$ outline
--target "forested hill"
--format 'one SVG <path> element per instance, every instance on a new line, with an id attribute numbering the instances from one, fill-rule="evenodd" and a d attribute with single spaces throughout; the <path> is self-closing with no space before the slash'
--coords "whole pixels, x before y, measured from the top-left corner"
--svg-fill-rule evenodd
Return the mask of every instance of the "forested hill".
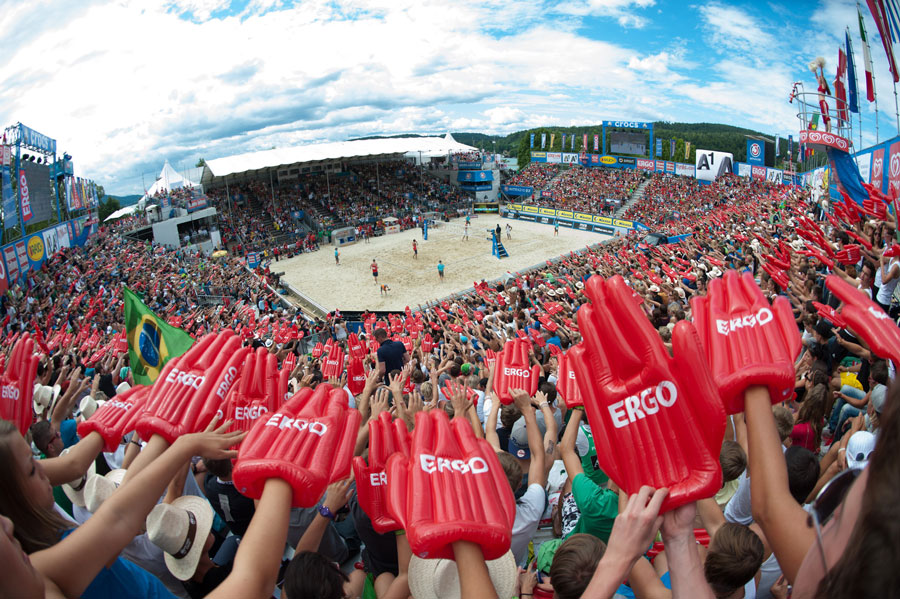
<path id="1" fill-rule="evenodd" d="M 686 123 L 654 122 L 654 137 L 663 139 L 663 159 L 694 163 L 696 148 L 730 152 L 737 161 L 746 162 L 747 136 L 774 139 L 774 135 L 734 126 L 714 123 Z M 521 131 L 502 136 L 468 132 L 452 132 L 453 137 L 459 142 L 489 150 L 493 150 L 518 157 L 520 166 L 528 165 L 530 148 L 530 134 L 535 133 L 535 149 L 540 149 L 541 133 L 547 133 L 547 150 L 561 151 L 562 133 L 567 137 L 566 150 L 570 148 L 569 135 L 576 134 L 576 151 L 580 151 L 583 133 L 589 135 L 589 148 L 593 148 L 593 134 L 602 134 L 602 126 L 597 124 L 572 127 L 546 127 Z M 774 144 L 770 141 L 766 146 L 766 165 L 776 166 Z M 781 157 L 787 152 L 787 139 L 780 139 Z M 675 156 L 670 156 L 672 138 L 676 141 Z M 690 142 L 690 154 L 686 159 L 685 142 Z M 554 134 L 553 147 L 549 147 L 551 133 Z M 781 161 L 780 157 L 777 161 L 780 167 Z M 612 130 L 608 127 L 607 134 Z"/>

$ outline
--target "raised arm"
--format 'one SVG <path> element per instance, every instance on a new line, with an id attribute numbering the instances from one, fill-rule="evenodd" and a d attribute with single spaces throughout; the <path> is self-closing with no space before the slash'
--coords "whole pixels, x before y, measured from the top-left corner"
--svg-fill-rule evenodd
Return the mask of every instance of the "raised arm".
<path id="1" fill-rule="evenodd" d="M 807 514 L 790 493 L 786 465 L 781 449 L 781 445 L 772 412 L 769 394 L 767 388 L 757 386 L 749 389 L 745 394 L 745 411 L 747 423 L 749 472 L 751 487 L 753 518 L 761 527 L 781 566 L 783 572 L 789 581 L 793 582 L 809 548 L 815 540 L 815 532 L 807 526 Z"/>

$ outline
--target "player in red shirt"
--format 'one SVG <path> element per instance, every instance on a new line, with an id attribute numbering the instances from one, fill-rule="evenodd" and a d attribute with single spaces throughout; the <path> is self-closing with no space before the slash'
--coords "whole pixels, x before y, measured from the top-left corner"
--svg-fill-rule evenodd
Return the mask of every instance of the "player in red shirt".
<path id="1" fill-rule="evenodd" d="M 375 259 L 374 258 L 370 266 L 376 285 L 379 283 L 377 283 L 378 275 L 378 266 Z"/>
<path id="2" fill-rule="evenodd" d="M 412 247 L 414 255 L 414 259 L 417 259 L 417 254 L 418 256 L 417 249 L 417 241 L 414 239 L 412 242 Z"/>

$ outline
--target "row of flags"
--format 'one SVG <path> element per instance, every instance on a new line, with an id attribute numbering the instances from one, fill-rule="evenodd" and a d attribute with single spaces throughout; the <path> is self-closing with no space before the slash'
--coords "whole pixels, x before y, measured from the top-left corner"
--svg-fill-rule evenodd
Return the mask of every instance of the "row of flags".
<path id="1" fill-rule="evenodd" d="M 565 151 L 567 142 L 571 151 L 576 151 L 576 144 L 577 134 L 571 134 L 561 133 L 561 149 Z M 582 136 L 581 151 L 590 151 L 589 144 L 591 134 L 583 133 Z M 593 151 L 598 152 L 600 148 L 600 134 L 593 134 Z M 540 146 L 542 150 L 547 149 L 548 133 L 541 133 Z M 535 149 L 536 133 L 530 133 L 530 148 Z M 552 148 L 556 137 L 556 133 L 549 133 L 549 147 Z"/>
<path id="2" fill-rule="evenodd" d="M 74 176 L 72 177 L 66 177 L 64 183 L 65 188 L 66 204 L 69 210 L 75 210 L 95 208 L 99 206 L 99 201 L 97 193 L 97 187 L 94 181 L 89 180 Z"/>
<path id="3" fill-rule="evenodd" d="M 854 61 L 854 56 L 849 26 L 845 31 L 845 44 L 839 47 L 838 63 L 835 81 L 835 96 L 837 100 L 837 108 L 838 118 L 845 120 L 849 117 L 848 113 L 859 113 L 859 92 Z M 874 19 L 886 53 L 889 68 L 895 83 L 900 81 L 900 77 L 893 53 L 893 43 L 900 43 L 900 7 L 897 0 L 867 0 L 868 7 Z M 863 65 L 866 81 L 866 98 L 870 103 L 875 101 L 875 86 L 873 65 L 868 37 L 862 12 L 857 5 L 859 34 L 863 51 Z"/>

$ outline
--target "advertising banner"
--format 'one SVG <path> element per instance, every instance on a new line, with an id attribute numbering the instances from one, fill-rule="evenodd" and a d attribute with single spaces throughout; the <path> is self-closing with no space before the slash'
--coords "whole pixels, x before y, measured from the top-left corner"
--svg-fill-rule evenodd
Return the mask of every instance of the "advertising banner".
<path id="1" fill-rule="evenodd" d="M 542 150 L 545 149 L 546 145 L 546 133 L 542 133 L 541 136 L 541 148 Z"/>
<path id="2" fill-rule="evenodd" d="M 626 157 L 616 157 L 616 161 L 617 165 L 624 166 L 634 166 L 636 162 L 636 158 Z"/>
<path id="3" fill-rule="evenodd" d="M 695 167 L 697 180 L 712 181 L 722 175 L 733 173 L 733 156 L 731 153 L 706 150 L 702 150 L 698 148 L 696 153 Z"/>
<path id="4" fill-rule="evenodd" d="M 636 167 L 642 169 L 647 170 L 651 170 L 651 171 L 655 169 L 655 160 L 637 158 L 636 161 Z"/>
<path id="5" fill-rule="evenodd" d="M 28 195 L 30 207 L 33 217 L 33 222 L 46 222 L 55 214 L 52 199 L 52 191 L 50 183 L 50 166 L 28 161 L 22 163 L 28 182 Z"/>
<path id="6" fill-rule="evenodd" d="M 43 238 L 43 243 L 45 250 L 45 257 L 49 259 L 57 253 L 60 248 L 58 236 L 55 228 L 45 230 L 42 234 Z"/>
<path id="7" fill-rule="evenodd" d="M 593 139 L 593 151 L 598 153 L 599 149 L 599 136 L 598 134 L 594 134 Z"/>
<path id="8" fill-rule="evenodd" d="M 36 149 L 49 154 L 56 154 L 56 141 L 45 135 L 41 134 L 36 131 L 19 123 L 19 133 L 20 139 L 24 145 L 30 146 Z"/>
<path id="9" fill-rule="evenodd" d="M 10 167 L 3 165 L 0 175 L 2 178 L 2 209 L 3 213 L 4 229 L 9 229 L 18 227 L 19 222 L 18 218 L 17 203 L 15 194 L 12 189 L 11 180 Z"/>
<path id="10" fill-rule="evenodd" d="M 488 182 L 493 181 L 493 175 L 492 171 L 459 171 L 457 178 L 458 182 L 465 183 L 469 183 Z"/>
<path id="11" fill-rule="evenodd" d="M 535 133 L 531 133 L 530 136 L 530 148 L 534 148 Z"/>
<path id="12" fill-rule="evenodd" d="M 609 166 L 617 163 L 616 157 L 607 155 L 602 155 L 604 156 L 600 156 L 599 161 L 601 164 Z"/>
<path id="13" fill-rule="evenodd" d="M 561 163 L 562 159 L 562 154 L 559 152 L 547 152 L 546 159 L 547 163 L 553 163 L 557 164 Z"/>
<path id="14" fill-rule="evenodd" d="M 655 163 L 655 171 L 658 172 L 665 172 L 665 161 L 660 160 L 656 160 Z"/>
<path id="15" fill-rule="evenodd" d="M 562 153 L 562 164 L 577 164 L 579 161 L 579 155 L 576 153 Z"/>
<path id="16" fill-rule="evenodd" d="M 681 176 L 686 176 L 693 177 L 695 173 L 695 168 L 692 164 L 677 163 L 675 166 L 675 174 Z"/>
<path id="17" fill-rule="evenodd" d="M 28 255 L 25 240 L 20 240 L 14 243 L 17 258 L 19 262 L 22 273 L 23 274 L 27 273 L 30 267 L 28 259 Z"/>
<path id="18" fill-rule="evenodd" d="M 883 172 L 884 174 L 883 164 L 884 148 L 879 148 L 873 151 L 872 155 L 871 184 L 877 189 L 883 190 Z"/>
<path id="19" fill-rule="evenodd" d="M 751 165 L 747 163 L 736 163 L 737 167 L 736 174 L 741 177 L 751 177 Z"/>
<path id="20" fill-rule="evenodd" d="M 766 179 L 766 167 L 762 166 L 751 166 L 751 174 L 752 178 L 757 179 Z"/>
<path id="21" fill-rule="evenodd" d="M 764 165 L 764 147 L 762 141 L 751 139 L 747 139 L 747 162 L 752 165 L 758 165 L 760 166 Z"/>
<path id="22" fill-rule="evenodd" d="M 673 162 L 667 161 L 666 163 L 666 167 L 665 169 L 667 173 L 671 173 L 674 174 L 675 172 L 675 163 Z"/>
<path id="23" fill-rule="evenodd" d="M 893 196 L 896 191 L 900 191 L 900 141 L 890 144 L 889 153 L 888 187 L 887 194 Z"/>
<path id="24" fill-rule="evenodd" d="M 661 157 L 662 155 L 662 140 L 661 138 L 657 138 L 656 143 L 656 157 Z"/>
<path id="25" fill-rule="evenodd" d="M 458 167 L 458 170 L 481 170 L 483 163 L 482 161 L 458 161 L 457 163 Z"/>
<path id="26" fill-rule="evenodd" d="M 583 137 L 583 142 L 582 149 L 583 151 L 587 151 L 588 141 L 588 134 L 584 132 Z"/>
<path id="27" fill-rule="evenodd" d="M 58 247 L 61 249 L 70 247 L 70 241 L 68 231 L 68 227 L 64 224 L 56 227 L 56 232 L 58 240 Z"/>
<path id="28" fill-rule="evenodd" d="M 783 171 L 776 169 L 772 168 L 768 168 L 766 172 L 766 181 L 772 183 L 781 184 L 783 181 Z"/>
<path id="29" fill-rule="evenodd" d="M 592 165 L 598 165 L 599 163 L 599 158 L 600 158 L 598 154 L 591 154 L 591 161 L 590 161 Z"/>
<path id="30" fill-rule="evenodd" d="M 529 186 L 501 185 L 501 191 L 507 195 L 512 196 L 529 196 L 533 194 L 533 187 Z"/>
<path id="31" fill-rule="evenodd" d="M 20 275 L 20 268 L 14 245 L 10 245 L 3 248 L 3 256 L 6 267 L 6 271 L 9 283 L 12 283 L 18 280 Z"/>

